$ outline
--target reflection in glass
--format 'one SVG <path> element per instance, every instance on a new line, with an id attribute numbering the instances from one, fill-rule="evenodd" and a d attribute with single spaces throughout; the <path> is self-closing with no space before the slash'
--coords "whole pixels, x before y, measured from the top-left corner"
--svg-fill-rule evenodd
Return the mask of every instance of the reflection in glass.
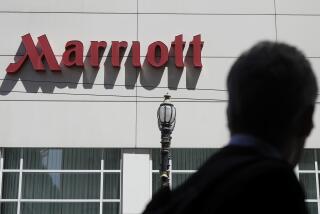
<path id="1" fill-rule="evenodd" d="M 21 212 L 21 214 L 99 214 L 99 203 L 39 203 L 33 202 L 35 203 L 22 203 Z"/>
<path id="2" fill-rule="evenodd" d="M 17 203 L 11 202 L 2 202 L 0 206 L 1 206 L 0 213 L 1 214 L 16 214 L 17 212 Z"/>
<path id="3" fill-rule="evenodd" d="M 103 214 L 119 214 L 119 203 L 111 203 L 107 202 L 109 203 L 103 203 Z"/>
<path id="4" fill-rule="evenodd" d="M 172 187 L 173 189 L 179 186 L 186 181 L 189 177 L 190 176 L 193 174 L 189 173 L 181 173 L 177 174 L 173 173 L 172 176 Z"/>
<path id="5" fill-rule="evenodd" d="M 304 188 L 306 195 L 306 199 L 315 199 L 317 198 L 316 189 L 316 178 L 315 174 L 308 173 L 300 173 L 299 175 L 299 179 L 301 183 Z"/>
<path id="6" fill-rule="evenodd" d="M 64 149 L 63 154 L 63 169 L 101 169 L 101 150 L 99 149 Z"/>
<path id="7" fill-rule="evenodd" d="M 211 156 L 218 150 L 215 149 L 172 149 L 172 169 L 175 170 L 195 170 L 199 169 L 202 164 Z"/>
<path id="8" fill-rule="evenodd" d="M 314 150 L 312 149 L 304 149 L 303 154 L 302 152 L 302 156 L 299 163 L 299 169 L 302 170 L 314 170 L 315 168 L 315 163 Z"/>
<path id="9" fill-rule="evenodd" d="M 121 149 L 104 149 L 103 160 L 104 158 L 104 169 L 109 170 L 116 170 L 120 169 Z"/>
<path id="10" fill-rule="evenodd" d="M 18 191 L 19 177 L 19 173 L 10 173 L 4 172 L 3 175 L 3 187 L 2 198 L 7 199 L 17 199 L 18 197 Z"/>
<path id="11" fill-rule="evenodd" d="M 81 148 L 73 149 L 69 148 L 65 149 L 42 149 L 28 148 L 23 150 L 24 166 L 25 169 L 74 169 L 72 170 L 79 169 L 101 169 L 101 149 L 79 149 Z"/>
<path id="12" fill-rule="evenodd" d="M 5 148 L 4 151 L 4 169 L 19 169 L 20 165 L 20 153 L 21 149 L 19 148 Z"/>
<path id="13" fill-rule="evenodd" d="M 100 194 L 100 173 L 94 173 L 86 174 L 84 173 L 80 174 L 70 173 L 23 173 L 22 194 L 23 199 L 95 199 L 99 198 Z"/>
<path id="14" fill-rule="evenodd" d="M 104 199 L 119 199 L 120 197 L 120 174 L 118 173 L 104 173 Z"/>
<path id="15" fill-rule="evenodd" d="M 152 176 L 152 194 L 155 194 L 160 188 L 160 176 L 159 178 L 160 174 L 158 173 L 153 173 Z"/>
<path id="16" fill-rule="evenodd" d="M 171 150 L 172 164 L 172 169 L 175 170 L 196 170 L 210 157 L 218 150 L 216 149 L 191 149 L 187 148 L 189 149 L 173 149 Z M 153 149 L 152 152 L 152 166 L 154 170 L 155 170 L 159 169 L 160 163 L 160 149 Z"/>
<path id="17" fill-rule="evenodd" d="M 317 203 L 313 202 L 308 202 L 307 205 L 309 212 L 309 214 L 318 214 L 318 207 Z"/>
<path id="18" fill-rule="evenodd" d="M 159 170 L 160 164 L 160 149 L 152 149 L 152 169 L 155 170 Z"/>

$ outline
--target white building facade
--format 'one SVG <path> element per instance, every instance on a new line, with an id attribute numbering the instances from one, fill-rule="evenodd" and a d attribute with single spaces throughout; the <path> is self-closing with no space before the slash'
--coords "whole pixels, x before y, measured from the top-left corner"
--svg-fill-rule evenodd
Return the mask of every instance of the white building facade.
<path id="1" fill-rule="evenodd" d="M 297 46 L 304 52 L 312 64 L 316 75 L 320 77 L 320 27 L 320 2 L 315 0 L 242 0 L 205 0 L 195 1 L 189 0 L 163 1 L 145 0 L 71 0 L 67 1 L 57 0 L 3 0 L 0 5 L 0 130 L 1 141 L 0 184 L 1 214 L 116 214 L 120 213 L 129 214 L 141 213 L 145 206 L 159 186 L 158 170 L 159 162 L 160 132 L 158 128 L 156 113 L 165 93 L 169 93 L 177 110 L 177 121 L 172 140 L 172 184 L 173 188 L 181 183 L 191 174 L 212 154 L 227 143 L 229 137 L 225 115 L 227 96 L 225 81 L 229 68 L 243 50 L 262 40 L 283 41 Z M 320 157 L 320 116 L 318 108 L 314 116 L 315 128 L 307 143 L 307 148 L 296 172 L 307 192 L 306 199 L 311 213 L 320 213 L 318 161 Z M 181 34 L 185 45 L 182 56 L 183 66 L 177 66 L 177 51 L 172 43 Z M 202 67 L 195 62 L 196 55 L 194 42 L 197 35 L 203 43 L 201 58 Z M 24 63 L 12 73 L 8 72 L 9 64 L 22 62 L 25 56 Z M 91 41 L 104 42 L 105 48 L 94 49 Z M 162 44 L 161 55 L 157 58 L 159 51 L 152 52 L 152 45 Z M 43 49 L 52 50 L 54 61 L 50 61 L 49 51 L 42 58 Z M 34 56 L 25 54 L 33 48 L 32 44 L 38 48 Z M 120 44 L 127 41 L 127 48 L 111 49 Z M 33 40 L 27 48 L 23 36 Z M 52 70 L 55 60 L 61 71 Z M 43 71 L 37 70 L 42 63 L 44 67 Z M 155 65 L 163 59 L 163 66 Z M 134 44 L 140 43 L 140 51 Z M 47 40 L 50 47 L 45 46 Z M 91 61 L 95 56 L 96 62 Z"/>

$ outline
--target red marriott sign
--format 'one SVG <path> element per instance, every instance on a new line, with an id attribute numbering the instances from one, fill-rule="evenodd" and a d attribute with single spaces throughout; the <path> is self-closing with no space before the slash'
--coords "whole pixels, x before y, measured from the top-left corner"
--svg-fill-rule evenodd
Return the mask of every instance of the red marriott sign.
<path id="1" fill-rule="evenodd" d="M 15 73 L 19 71 L 25 62 L 29 59 L 35 71 L 44 71 L 45 67 L 42 61 L 45 59 L 50 70 L 57 72 L 61 71 L 61 64 L 70 67 L 75 66 L 82 67 L 84 66 L 83 55 L 84 48 L 82 42 L 77 40 L 68 41 L 65 46 L 65 51 L 64 51 L 60 65 L 57 60 L 46 35 L 38 37 L 38 49 L 33 40 L 30 34 L 22 35 L 22 43 L 25 48 L 25 53 L 16 63 L 10 63 L 6 69 L 7 73 Z M 148 63 L 155 68 L 159 68 L 164 66 L 167 64 L 169 57 L 169 51 L 167 46 L 161 41 L 152 42 L 148 47 L 146 59 Z M 107 46 L 107 41 L 91 41 L 89 56 L 89 64 L 95 68 L 99 68 L 99 52 L 105 50 Z M 171 45 L 174 51 L 175 65 L 178 68 L 184 68 L 183 55 L 183 50 L 185 45 L 185 41 L 183 41 L 183 35 L 177 35 Z M 111 63 L 113 67 L 120 67 L 121 59 L 120 53 L 128 47 L 128 41 L 111 41 Z M 201 40 L 201 36 L 200 34 L 193 37 L 193 39 L 189 44 L 192 48 L 193 67 L 200 68 L 202 67 L 201 56 L 201 51 L 203 43 Z M 140 41 L 132 41 L 132 65 L 137 68 L 141 68 L 140 53 Z"/>

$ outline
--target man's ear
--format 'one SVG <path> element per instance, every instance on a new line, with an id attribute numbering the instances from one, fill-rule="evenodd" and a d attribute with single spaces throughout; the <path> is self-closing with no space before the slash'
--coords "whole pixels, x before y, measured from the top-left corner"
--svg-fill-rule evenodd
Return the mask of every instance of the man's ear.
<path id="1" fill-rule="evenodd" d="M 308 137 L 310 134 L 314 126 L 313 121 L 313 115 L 315 107 L 314 105 L 309 105 L 305 110 L 300 116 L 297 121 L 297 125 L 298 137 Z"/>

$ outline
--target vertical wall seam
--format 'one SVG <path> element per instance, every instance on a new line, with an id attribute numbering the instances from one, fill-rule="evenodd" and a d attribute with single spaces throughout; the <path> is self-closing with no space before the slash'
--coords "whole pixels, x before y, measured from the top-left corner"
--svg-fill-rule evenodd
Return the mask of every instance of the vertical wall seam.
<path id="1" fill-rule="evenodd" d="M 277 13 L 276 0 L 274 0 L 274 18 L 275 24 L 274 22 L 275 26 L 275 31 L 276 41 L 278 41 L 278 37 L 277 22 Z"/>
<path id="2" fill-rule="evenodd" d="M 137 88 L 138 80 L 138 68 L 135 68 L 136 76 L 137 82 L 136 80 L 135 93 L 136 91 L 135 96 L 136 96 L 135 101 L 136 99 L 135 106 L 135 146 L 133 147 L 137 148 L 138 134 L 138 86 Z M 136 40 L 139 41 L 139 0 L 137 0 L 136 3 Z"/>
<path id="3" fill-rule="evenodd" d="M 136 26 L 137 28 L 136 35 L 137 41 L 139 41 L 139 0 L 137 0 L 136 9 L 136 24 L 137 22 Z"/>

